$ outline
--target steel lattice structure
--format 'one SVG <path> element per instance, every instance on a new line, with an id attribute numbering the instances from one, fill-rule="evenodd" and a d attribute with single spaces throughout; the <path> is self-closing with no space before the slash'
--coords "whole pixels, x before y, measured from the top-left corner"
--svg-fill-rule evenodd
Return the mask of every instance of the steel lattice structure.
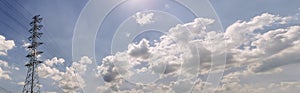
<path id="1" fill-rule="evenodd" d="M 38 55 L 42 54 L 44 52 L 42 51 L 38 51 L 38 46 L 42 45 L 43 43 L 44 42 L 39 42 L 39 40 L 41 36 L 43 33 L 39 32 L 43 26 L 44 25 L 40 25 L 42 18 L 40 18 L 40 15 L 37 15 L 32 18 L 33 20 L 30 24 L 31 28 L 32 27 L 29 31 L 29 32 L 31 35 L 28 39 L 31 43 L 31 45 L 27 47 L 30 51 L 28 55 L 25 57 L 29 58 L 29 62 L 24 65 L 28 68 L 28 69 L 25 81 L 25 84 L 22 93 L 40 93 L 40 89 L 39 78 L 37 71 L 37 69 L 36 69 L 39 64 L 43 62 L 39 60 L 38 59 Z"/>

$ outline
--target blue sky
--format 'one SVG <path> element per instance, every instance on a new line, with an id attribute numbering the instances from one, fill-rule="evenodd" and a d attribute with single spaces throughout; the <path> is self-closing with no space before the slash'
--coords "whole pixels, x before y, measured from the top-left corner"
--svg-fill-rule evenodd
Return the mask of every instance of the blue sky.
<path id="1" fill-rule="evenodd" d="M 164 92 L 168 89 L 176 93 L 184 92 L 190 88 L 177 88 L 185 85 L 196 87 L 192 91 L 198 91 L 199 88 L 207 87 L 195 82 L 199 79 L 203 84 L 212 82 L 204 82 L 209 75 L 217 75 L 223 71 L 225 72 L 218 85 L 217 93 L 241 93 L 246 91 L 262 93 L 266 92 L 273 93 L 281 92 L 292 93 L 300 89 L 299 76 L 299 63 L 300 59 L 292 56 L 299 54 L 297 46 L 299 45 L 300 39 L 290 34 L 299 34 L 300 19 L 300 1 L 294 0 L 285 1 L 279 0 L 211 0 L 207 4 L 207 0 L 199 0 L 200 4 L 190 4 L 194 6 L 185 6 L 172 0 L 131 0 L 125 1 L 108 12 L 103 9 L 114 2 L 122 2 L 117 0 L 107 1 L 101 0 L 1 0 L 0 2 L 0 36 L 6 37 L 5 41 L 0 38 L 0 85 L 0 91 L 20 92 L 23 87 L 21 83 L 25 80 L 26 69 L 24 65 L 28 60 L 24 56 L 29 52 L 22 46 L 28 42 L 27 38 L 30 34 L 27 32 L 30 28 L 29 24 L 32 20 L 33 16 L 39 14 L 44 18 L 42 23 L 45 27 L 41 30 L 44 34 L 41 40 L 45 43 L 40 49 L 45 52 L 40 59 L 45 60 L 57 57 L 58 59 L 49 60 L 44 65 L 40 67 L 42 73 L 47 73 L 41 76 L 42 91 L 62 93 L 62 92 L 89 93 L 98 91 L 109 92 L 120 90 L 119 92 L 134 92 L 134 89 L 139 92 Z M 226 67 L 222 69 L 222 65 L 219 65 L 214 68 L 208 68 L 206 61 L 214 61 L 208 59 L 212 56 L 204 56 L 214 53 L 210 46 L 210 35 L 216 35 L 212 41 L 216 43 L 212 48 L 220 48 L 219 52 L 227 49 L 227 62 Z M 136 75 L 144 75 L 154 79 L 153 75 L 143 71 L 146 70 L 154 71 L 155 75 L 162 75 L 154 84 L 144 85 L 135 82 L 146 80 Z M 183 71 L 190 71 L 185 67 L 191 64 L 197 65 L 204 70 L 198 72 L 197 76 L 191 76 Z M 199 11 L 206 11 L 197 16 L 191 9 L 199 7 Z M 228 43 L 228 48 L 224 48 L 223 44 L 225 39 Z M 97 15 L 106 15 L 102 18 L 92 19 Z M 161 87 L 160 83 L 167 89 L 156 89 L 155 87 Z M 201 55 L 187 59 L 185 58 L 190 55 Z M 84 15 L 84 11 L 88 11 L 91 15 Z M 171 71 L 170 73 L 162 72 L 162 69 Z M 134 76 L 140 79 L 126 79 Z M 91 31 L 98 27 L 95 34 Z M 230 37 L 226 38 L 219 38 L 224 35 Z M 192 31 L 189 33 L 179 32 L 181 31 Z M 269 91 L 272 89 L 280 89 L 277 91 Z M 199 53 L 192 52 L 195 48 Z M 221 58 L 224 54 L 218 52 Z M 135 67 L 140 69 L 133 69 L 129 67 Z M 287 39 L 286 41 L 278 38 L 283 38 Z M 193 63 L 195 58 L 199 60 Z M 161 68 L 159 65 L 167 66 Z M 277 43 L 276 40 L 283 40 Z M 173 69 L 180 69 L 179 72 Z M 198 61 L 204 62 L 198 64 Z M 126 78 L 120 78 L 120 75 Z M 88 45 L 93 43 L 94 46 Z M 192 66 L 191 69 L 197 68 Z M 181 71 L 182 74 L 177 74 Z"/>

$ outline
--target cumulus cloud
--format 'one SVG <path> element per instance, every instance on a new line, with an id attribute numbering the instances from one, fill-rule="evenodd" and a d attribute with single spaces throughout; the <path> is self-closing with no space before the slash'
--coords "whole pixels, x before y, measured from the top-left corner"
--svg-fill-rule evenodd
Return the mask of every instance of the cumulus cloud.
<path id="1" fill-rule="evenodd" d="M 2 78 L 7 80 L 11 80 L 11 78 L 8 73 L 11 73 L 8 71 L 4 71 L 1 67 L 0 69 L 0 79 L 2 79 Z"/>
<path id="2" fill-rule="evenodd" d="M 253 18 L 249 21 L 242 21 L 240 20 L 234 23 L 228 27 L 227 27 L 225 35 L 228 37 L 229 37 L 228 43 L 228 47 L 231 48 L 236 48 L 240 46 L 242 44 L 246 44 L 252 41 L 253 41 L 254 38 L 253 37 L 258 33 L 254 33 L 254 31 L 258 30 L 262 30 L 266 27 L 273 26 L 271 25 L 278 24 L 285 24 L 292 18 L 290 17 L 281 17 L 277 15 L 273 15 L 268 13 L 264 13 L 260 15 Z"/>
<path id="3" fill-rule="evenodd" d="M 85 85 L 85 81 L 82 77 L 81 75 L 86 72 L 87 66 L 87 65 L 92 63 L 91 59 L 85 56 L 84 57 L 80 57 L 82 58 L 77 62 L 73 62 L 71 66 L 70 67 L 66 67 L 66 69 L 65 71 L 61 71 L 53 66 L 53 64 L 62 64 L 64 61 L 64 59 L 54 57 L 54 58 L 50 60 L 46 60 L 45 64 L 41 64 L 38 68 L 39 76 L 42 78 L 48 78 L 53 80 L 57 82 L 54 84 L 61 88 L 63 92 L 71 93 L 75 93 L 78 92 L 79 89 L 84 87 Z"/>
<path id="4" fill-rule="evenodd" d="M 8 63 L 8 62 L 1 60 L 0 61 L 0 79 L 11 80 L 12 80 L 12 78 L 10 74 L 12 73 L 12 70 L 19 70 L 19 68 L 18 67 L 10 66 Z"/>
<path id="5" fill-rule="evenodd" d="M 0 35 L 0 55 L 7 55 L 7 51 L 11 49 L 15 46 L 15 44 L 13 40 L 6 40 L 6 38 L 4 36 Z"/>
<path id="6" fill-rule="evenodd" d="M 9 66 L 8 62 L 1 60 L 0 61 L 0 79 L 11 80 L 12 80 L 12 77 L 10 76 L 11 70 L 19 70 L 19 68 L 17 67 Z"/>
<path id="7" fill-rule="evenodd" d="M 178 77 L 177 74 L 180 72 L 182 75 L 179 77 L 183 78 L 182 82 L 175 82 L 172 80 L 160 85 L 152 84 L 153 83 L 148 84 L 134 85 L 136 90 L 134 91 L 143 91 L 141 92 L 150 91 L 157 90 L 158 86 L 165 86 L 157 91 L 163 91 L 165 92 L 170 91 L 173 89 L 178 89 L 172 92 L 179 93 L 183 90 L 186 92 L 191 88 L 187 87 L 193 85 L 192 79 L 196 79 L 198 71 L 199 63 L 198 49 L 206 50 L 208 52 L 201 52 L 204 54 L 210 52 L 206 47 L 197 46 L 194 42 L 200 43 L 202 39 L 210 38 L 205 31 L 207 30 L 207 26 L 214 23 L 214 19 L 200 18 L 196 18 L 193 22 L 185 24 L 179 24 L 175 27 L 170 29 L 168 35 L 164 35 L 160 37 L 160 42 L 157 42 L 152 46 L 149 45 L 149 40 L 143 39 L 136 44 L 128 44 L 128 50 L 119 52 L 111 56 L 107 56 L 102 60 L 102 64 L 98 68 L 98 74 L 102 76 L 107 83 L 106 85 L 110 85 L 111 89 L 116 91 L 121 89 L 127 84 L 124 79 L 134 78 L 134 74 L 138 74 L 150 72 L 150 75 L 162 74 L 159 78 L 161 81 L 169 79 Z M 189 85 L 179 89 L 177 88 L 187 83 L 184 82 L 191 82 L 186 84 Z M 144 67 L 141 67 L 141 64 L 148 64 Z M 122 92 L 128 91 L 130 90 L 122 90 Z M 102 89 L 106 87 L 104 87 L 98 87 Z M 202 60 L 208 60 L 209 58 L 204 59 Z M 141 68 L 134 68 L 139 67 Z M 131 70 L 136 69 L 138 70 Z"/>
<path id="8" fill-rule="evenodd" d="M 107 83 L 105 88 L 110 88 L 114 90 L 118 90 L 122 89 L 122 85 L 127 85 L 123 77 L 129 77 L 133 74 L 146 72 L 149 70 L 157 74 L 162 74 L 158 80 L 166 89 L 162 90 L 172 90 L 176 93 L 185 90 L 190 90 L 186 86 L 196 84 L 196 87 L 202 88 L 205 86 L 210 86 L 211 82 L 205 82 L 199 83 L 202 78 L 200 79 L 198 83 L 192 82 L 199 79 L 198 75 L 206 75 L 210 72 L 218 72 L 223 69 L 220 63 L 211 64 L 212 58 L 212 52 L 216 56 L 225 54 L 221 51 L 227 50 L 227 58 L 228 62 L 227 69 L 246 67 L 240 72 L 231 72 L 222 79 L 222 87 L 218 88 L 217 91 L 221 93 L 225 91 L 231 91 L 230 93 L 250 92 L 255 93 L 264 93 L 267 89 L 244 84 L 240 84 L 239 76 L 244 75 L 272 74 L 272 73 L 281 71 L 279 67 L 290 64 L 297 64 L 300 59 L 296 57 L 299 53 L 299 35 L 300 31 L 298 26 L 291 26 L 268 31 L 264 31 L 266 28 L 278 25 L 288 24 L 288 23 L 295 18 L 288 16 L 284 17 L 267 13 L 262 14 L 254 17 L 248 21 L 237 21 L 228 27 L 225 32 L 215 31 L 211 29 L 210 25 L 214 24 L 214 20 L 207 18 L 197 18 L 192 22 L 184 24 L 179 24 L 169 30 L 168 34 L 161 36 L 160 42 L 156 42 L 153 46 L 149 46 L 149 41 L 144 39 L 136 44 L 131 44 L 128 46 L 128 50 L 114 54 L 103 59 L 101 66 L 98 66 L 98 76 L 102 75 Z M 148 64 L 146 67 L 138 68 L 133 68 L 143 64 L 144 61 Z M 139 85 L 146 89 L 151 87 L 144 85 Z M 181 80 L 171 80 L 175 77 L 179 77 Z M 222 46 L 225 40 L 227 43 L 227 47 Z M 138 69 L 138 72 L 132 72 L 131 69 Z M 213 59 L 216 60 L 226 59 L 225 58 Z M 213 69 L 211 65 L 217 65 Z M 179 86 L 181 90 L 176 90 Z M 177 75 L 180 71 L 181 75 Z M 169 80 L 168 82 L 162 80 Z M 103 87 L 98 87 L 102 89 Z"/>
<path id="9" fill-rule="evenodd" d="M 154 22 L 153 17 L 154 17 L 154 13 L 150 12 L 137 12 L 134 16 L 135 20 L 136 18 L 136 23 L 140 24 L 141 26 L 152 23 Z"/>
<path id="10" fill-rule="evenodd" d="M 258 76 L 264 74 L 270 74 L 277 73 L 283 70 L 279 68 L 286 65 L 299 63 L 299 58 L 295 56 L 299 54 L 299 38 L 295 36 L 300 34 L 299 26 L 291 26 L 268 31 L 256 32 L 258 30 L 263 30 L 267 27 L 280 24 L 288 24 L 292 17 L 281 17 L 277 15 L 273 15 L 268 13 L 263 14 L 255 17 L 249 21 L 238 21 L 227 28 L 225 34 L 228 38 L 229 55 L 233 57 L 231 57 L 227 67 L 231 68 L 245 66 L 247 68 L 231 72 L 223 77 L 221 85 L 222 86 L 217 89 L 217 93 L 242 93 L 246 92 L 257 93 L 264 93 L 268 92 L 273 93 L 281 93 L 285 92 L 292 93 L 298 90 L 290 87 L 283 89 L 282 82 L 280 81 L 269 85 L 269 87 L 247 84 L 241 83 L 240 77 L 244 76 L 246 77 L 251 75 L 254 76 Z"/>
<path id="11" fill-rule="evenodd" d="M 50 60 L 49 59 L 45 60 L 45 64 L 47 64 L 49 66 L 53 66 L 55 64 L 62 64 L 66 61 L 62 58 L 59 58 L 55 57 Z"/>
<path id="12" fill-rule="evenodd" d="M 128 53 L 130 56 L 137 57 L 146 58 L 150 56 L 149 49 L 149 45 L 150 47 L 149 43 L 150 42 L 145 39 L 143 39 L 138 43 L 140 44 L 135 45 L 137 44 L 130 44 L 128 47 Z"/>
<path id="13" fill-rule="evenodd" d="M 0 35 L 0 56 L 7 56 L 7 51 L 13 49 L 14 46 L 15 48 L 15 44 L 13 40 L 6 40 L 6 38 L 4 36 Z M 0 61 L 0 79 L 5 78 L 3 79 L 10 80 L 11 80 L 11 77 L 9 75 L 10 71 L 3 70 L 3 68 L 13 68 L 9 66 L 8 63 L 8 62 L 1 60 Z"/>
<path id="14" fill-rule="evenodd" d="M 278 67 L 290 64 L 294 64 L 299 62 L 296 60 L 300 60 L 296 57 L 293 57 L 293 55 L 297 55 L 299 50 L 299 42 L 300 38 L 296 36 L 299 35 L 300 30 L 298 26 L 289 26 L 291 27 L 277 29 L 268 31 L 264 33 L 255 33 L 254 30 L 256 29 L 249 30 L 251 35 L 244 35 L 240 34 L 236 37 L 241 37 L 241 38 L 234 40 L 234 38 L 230 38 L 229 41 L 235 41 L 233 42 L 229 42 L 229 47 L 231 47 L 230 44 L 234 45 L 239 48 L 231 48 L 231 51 L 228 52 L 232 53 L 232 57 L 233 56 L 231 63 L 244 64 L 252 64 L 248 67 L 254 72 L 261 72 L 270 71 Z M 275 19 L 279 19 L 283 20 L 289 17 L 278 17 L 272 16 L 270 17 L 275 17 Z M 245 40 L 243 39 L 248 39 L 243 42 L 238 44 L 237 42 Z M 269 17 L 263 17 L 269 19 L 271 18 Z M 227 31 L 226 34 L 228 34 Z M 262 16 L 264 15 L 263 13 Z M 269 23 L 271 22 L 266 22 Z"/>
<path id="15" fill-rule="evenodd" d="M 264 13 L 260 15 L 253 18 L 249 21 L 238 21 L 234 23 L 227 28 L 225 33 L 224 33 L 227 39 L 227 47 L 228 51 L 227 53 L 229 58 L 227 58 L 228 62 L 228 65 L 233 65 L 237 66 L 246 65 L 250 64 L 258 66 L 259 64 L 263 64 L 267 63 L 272 60 L 271 59 L 270 57 L 275 55 L 289 48 L 294 46 L 296 41 L 297 43 L 299 39 L 299 38 L 292 35 L 290 34 L 294 34 L 296 35 L 299 33 L 298 26 L 292 26 L 268 31 L 264 31 L 264 29 L 271 26 L 283 24 L 287 24 L 289 22 L 294 18 L 289 16 L 285 17 L 282 17 L 278 15 L 273 15 L 268 13 Z M 262 30 L 262 32 L 256 31 L 258 30 Z M 283 65 L 277 65 L 277 68 L 278 67 Z M 278 63 L 282 63 L 284 62 L 280 62 Z M 232 66 L 227 66 L 230 67 Z"/>

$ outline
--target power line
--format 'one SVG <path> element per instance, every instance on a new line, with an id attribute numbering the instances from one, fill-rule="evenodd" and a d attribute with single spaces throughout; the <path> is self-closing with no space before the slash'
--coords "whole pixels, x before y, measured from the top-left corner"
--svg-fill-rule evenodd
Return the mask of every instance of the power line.
<path id="1" fill-rule="evenodd" d="M 0 1 L 8 8 L 12 10 L 11 11 L 15 12 L 15 13 L 17 16 L 19 12 L 20 15 L 18 15 L 22 17 L 17 17 L 23 19 L 27 21 L 29 21 L 29 19 L 22 13 L 8 2 L 5 0 L 4 1 Z M 20 24 L 23 28 L 28 29 L 27 27 L 22 24 L 23 23 L 13 17 L 12 16 L 11 14 L 7 12 L 2 9 L 6 16 L 10 17 L 14 21 L 19 23 L 19 26 Z M 54 54 L 56 53 L 54 53 L 56 49 L 51 48 L 53 47 L 44 46 L 41 48 L 45 48 L 45 49 L 50 51 L 46 51 L 53 57 L 55 57 Z M 54 39 L 49 38 L 54 36 L 50 33 L 44 28 L 45 32 L 46 33 L 48 33 L 46 34 L 50 36 L 51 37 L 46 36 L 45 35 L 44 41 L 48 42 L 53 40 Z M 32 13 L 31 13 L 23 6 L 17 1 L 12 0 L 25 10 L 28 15 L 32 15 Z M 63 55 L 66 55 L 65 51 L 56 51 L 58 52 L 62 52 Z M 58 50 L 62 50 L 62 48 L 61 47 L 56 47 L 60 49 Z M 22 35 L 22 33 L 18 32 L 18 30 L 15 31 Z M 54 43 L 58 41 L 54 40 L 54 42 Z M 50 58 L 49 56 L 48 58 Z"/>

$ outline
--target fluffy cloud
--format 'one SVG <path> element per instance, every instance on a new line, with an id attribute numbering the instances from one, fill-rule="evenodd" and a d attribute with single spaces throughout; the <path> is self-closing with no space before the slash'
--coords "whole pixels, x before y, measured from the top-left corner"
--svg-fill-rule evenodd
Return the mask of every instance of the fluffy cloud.
<path id="1" fill-rule="evenodd" d="M 192 22 L 184 24 L 180 24 L 170 29 L 168 34 L 161 36 L 161 42 L 156 42 L 153 46 L 149 46 L 149 41 L 144 39 L 136 44 L 130 44 L 127 51 L 121 51 L 114 55 L 109 56 L 103 59 L 101 66 L 98 66 L 98 76 L 102 75 L 106 82 L 106 87 L 97 87 L 100 89 L 105 89 L 109 88 L 116 91 L 123 92 L 129 90 L 124 90 L 124 86 L 126 83 L 124 77 L 128 78 L 134 74 L 150 71 L 155 74 L 162 74 L 159 78 L 156 87 L 161 85 L 165 87 L 164 92 L 172 90 L 176 93 L 183 92 L 189 92 L 181 90 L 189 90 L 188 86 L 196 84 L 194 87 L 204 88 L 204 86 L 209 86 L 212 82 L 198 82 L 206 79 L 201 78 L 199 79 L 199 76 L 206 75 L 210 72 L 218 72 L 222 70 L 222 63 L 211 64 L 213 52 L 214 56 L 223 55 L 225 49 L 227 52 L 227 69 L 238 68 L 244 67 L 241 72 L 231 72 L 224 77 L 221 84 L 221 87 L 216 90 L 221 93 L 224 93 L 224 91 L 236 93 L 246 92 L 259 93 L 264 93 L 268 89 L 256 87 L 245 84 L 240 84 L 239 76 L 244 75 L 256 75 L 268 72 L 267 74 L 271 74 L 280 71 L 278 67 L 290 64 L 299 63 L 300 59 L 295 56 L 299 55 L 299 50 L 300 38 L 298 37 L 300 32 L 299 26 L 293 26 L 267 31 L 263 31 L 267 28 L 276 25 L 288 24 L 293 18 L 288 16 L 284 17 L 267 13 L 264 13 L 255 17 L 248 21 L 238 21 L 229 26 L 226 30 L 226 32 L 215 31 L 211 29 L 210 25 L 214 24 L 214 20 L 206 18 L 197 18 Z M 142 84 L 140 85 L 132 85 L 138 88 L 130 88 L 133 89 L 138 89 L 134 91 L 141 91 L 145 92 L 147 90 L 138 90 L 140 88 L 146 89 L 151 88 L 149 84 Z M 145 67 L 137 68 L 134 67 L 141 67 L 140 65 L 145 63 L 149 64 Z M 227 42 L 227 47 L 222 46 L 226 40 Z M 172 80 L 172 78 L 176 78 L 179 77 L 179 80 Z M 213 69 L 211 65 L 217 65 Z M 138 69 L 136 73 L 132 69 Z M 216 60 L 220 60 L 225 58 L 213 59 Z M 195 83 L 195 79 L 200 81 Z M 198 92 L 202 90 L 194 90 Z M 215 90 L 212 87 L 210 90 Z"/>
<path id="2" fill-rule="evenodd" d="M 55 57 L 50 60 L 49 59 L 45 60 L 45 64 L 47 64 L 49 66 L 53 66 L 53 64 L 62 64 L 66 61 L 64 59 Z"/>
<path id="3" fill-rule="evenodd" d="M 60 58 L 56 58 L 56 57 L 50 60 L 46 60 L 45 64 L 41 64 L 38 68 L 39 74 L 40 77 L 44 78 L 48 78 L 53 80 L 56 81 L 55 85 L 58 85 L 62 90 L 63 91 L 67 93 L 75 93 L 81 88 L 85 86 L 85 81 L 82 77 L 81 75 L 86 72 L 87 66 L 87 65 L 92 63 L 91 59 L 85 56 L 84 56 L 77 62 L 73 62 L 71 66 L 70 67 L 66 67 L 66 69 L 65 71 L 61 71 L 54 67 L 52 66 L 55 64 L 62 64 L 64 61 L 64 59 Z"/>
<path id="4" fill-rule="evenodd" d="M 149 45 L 149 41 L 145 39 L 142 40 L 136 44 L 132 44 L 128 45 L 128 50 L 121 52 L 116 53 L 115 55 L 109 56 L 104 58 L 101 65 L 98 68 L 98 76 L 103 76 L 104 80 L 107 82 L 106 85 L 110 85 L 109 89 L 110 88 L 115 91 L 123 90 L 121 92 L 132 91 L 138 91 L 143 92 L 156 90 L 159 91 L 165 91 L 163 92 L 171 91 L 171 89 L 178 89 L 172 92 L 179 93 L 184 89 L 186 93 L 190 88 L 187 87 L 193 85 L 192 79 L 194 79 L 199 75 L 195 74 L 198 73 L 199 62 L 198 49 L 200 49 L 203 51 L 207 51 L 200 54 L 204 56 L 206 52 L 208 55 L 210 51 L 204 47 L 196 46 L 195 42 L 198 43 L 202 43 L 202 39 L 210 38 L 206 34 L 216 33 L 213 31 L 210 33 L 206 33 L 207 26 L 214 23 L 214 19 L 201 18 L 197 18 L 193 22 L 185 24 L 179 24 L 175 27 L 170 29 L 168 35 L 164 35 L 160 37 L 160 42 L 157 42 L 152 46 Z M 144 74 L 148 72 L 152 73 L 146 75 L 160 75 L 160 77 L 155 77 L 162 82 L 169 79 L 178 77 L 179 72 L 181 73 L 180 77 L 183 78 L 182 82 L 174 82 L 174 80 L 168 81 L 163 84 L 157 85 L 152 83 L 148 84 L 142 84 L 132 85 L 134 90 L 126 90 L 122 89 L 129 83 L 124 80 L 130 78 L 134 78 L 135 74 Z M 187 84 L 184 82 L 190 82 L 184 87 L 179 89 L 178 87 Z M 163 86 L 164 88 L 157 90 L 157 86 Z M 102 89 L 106 89 L 107 87 L 100 87 L 98 88 Z M 147 64 L 147 66 L 143 66 L 140 64 Z M 210 60 L 208 58 L 202 60 Z M 208 47 L 207 43 L 204 44 Z"/>
<path id="5" fill-rule="evenodd" d="M 146 12 L 137 12 L 134 16 L 134 17 L 136 20 L 136 22 L 142 26 L 150 23 L 153 23 L 155 21 L 153 19 L 154 13 L 148 12 L 150 13 Z"/>
<path id="6" fill-rule="evenodd" d="M 231 72 L 223 77 L 221 85 L 222 86 L 217 89 L 217 93 L 242 93 L 246 92 L 257 93 L 264 93 L 268 92 L 275 93 L 281 93 L 286 92 L 291 93 L 295 92 L 295 88 L 291 88 L 291 87 L 283 89 L 282 82 L 271 84 L 270 83 L 269 87 L 254 85 L 246 84 L 242 84 L 239 77 L 246 76 L 258 76 L 262 74 L 270 74 L 277 73 L 283 70 L 278 67 L 286 65 L 299 63 L 299 58 L 295 56 L 299 54 L 299 44 L 300 38 L 296 36 L 298 36 L 300 32 L 299 26 L 291 26 L 268 31 L 263 31 L 267 27 L 283 24 L 288 24 L 292 17 L 282 17 L 266 13 L 255 17 L 249 21 L 238 21 L 228 27 L 225 33 L 228 39 L 228 53 L 231 57 L 227 67 L 232 69 L 236 67 L 240 69 L 240 67 L 246 66 L 247 67 L 236 72 L 235 71 Z M 262 30 L 262 32 L 257 32 L 257 30 Z"/>
<path id="7" fill-rule="evenodd" d="M 259 48 L 262 53 L 259 54 L 264 54 L 266 58 L 265 59 L 263 62 L 260 62 L 261 65 L 256 68 L 253 69 L 254 72 L 261 72 L 269 70 L 282 66 L 290 64 L 294 64 L 299 63 L 300 58 L 296 56 L 300 54 L 298 51 L 300 51 L 300 38 L 298 37 L 300 34 L 300 26 L 292 26 L 285 29 L 279 29 L 272 31 L 270 31 L 259 37 L 262 37 L 253 43 Z"/>
<path id="8" fill-rule="evenodd" d="M 6 67 L 7 68 L 8 67 L 8 63 L 4 61 L 0 60 L 0 78 L 1 80 L 2 78 L 7 80 L 11 80 L 11 77 L 9 75 L 10 72 L 8 71 L 4 71 L 1 67 Z"/>
<path id="9" fill-rule="evenodd" d="M 299 48 L 298 49 L 300 37 L 297 37 L 300 31 L 299 26 L 291 26 L 286 28 L 282 28 L 269 31 L 264 32 L 266 33 L 253 32 L 259 29 L 263 30 L 267 26 L 271 26 L 277 23 L 280 24 L 284 24 L 288 22 L 287 20 L 292 18 L 290 17 L 281 17 L 269 14 L 262 14 L 262 15 L 255 17 L 249 22 L 238 22 L 228 27 L 226 34 L 229 38 L 228 48 L 230 49 L 229 54 L 232 58 L 229 64 L 233 63 L 236 65 L 249 65 L 248 68 L 254 72 L 263 72 L 268 71 L 281 66 L 290 64 L 299 63 L 297 57 L 292 57 L 292 55 L 297 55 Z M 259 19 L 263 22 L 258 22 Z M 251 23 L 253 25 L 248 25 Z"/>
<path id="10" fill-rule="evenodd" d="M 11 49 L 15 46 L 15 44 L 13 40 L 6 40 L 6 38 L 4 36 L 0 35 L 0 55 L 7 55 L 7 51 Z"/>
<path id="11" fill-rule="evenodd" d="M 6 38 L 4 36 L 0 35 L 0 56 L 5 56 L 7 55 L 7 51 L 13 49 L 13 48 L 15 45 L 14 41 L 12 40 L 6 40 Z M 3 68 L 11 68 L 8 64 L 8 62 L 1 60 L 0 61 L 0 79 L 5 78 L 3 79 L 10 80 L 11 80 L 11 77 L 9 75 L 10 71 L 3 70 Z"/>
<path id="12" fill-rule="evenodd" d="M 137 44 L 130 44 L 128 47 L 128 53 L 130 56 L 137 57 L 146 58 L 150 56 L 149 49 L 149 45 L 150 47 L 149 43 L 150 42 L 145 39 L 142 39 L 139 44 L 135 45 Z"/>
<path id="13" fill-rule="evenodd" d="M 227 51 L 228 57 L 228 62 L 230 66 L 233 62 L 237 67 L 239 65 L 251 63 L 260 61 L 267 57 L 269 57 L 286 48 L 290 47 L 292 42 L 296 41 L 298 39 L 296 38 L 292 38 L 286 41 L 280 41 L 281 36 L 283 36 L 279 34 L 284 34 L 285 32 L 289 32 L 297 33 L 297 31 L 295 31 L 295 27 L 289 27 L 285 29 L 280 29 L 268 31 L 263 31 L 266 27 L 269 27 L 275 25 L 286 24 L 291 20 L 294 18 L 290 17 L 282 17 L 277 15 L 273 15 L 268 13 L 264 13 L 260 15 L 253 18 L 249 21 L 238 21 L 229 26 L 224 34 L 226 36 L 228 53 Z M 263 30 L 261 31 L 263 32 L 259 32 L 256 30 Z M 294 29 L 294 31 L 288 31 L 286 30 L 291 30 Z M 262 33 L 265 32 L 267 33 Z"/>
<path id="14" fill-rule="evenodd" d="M 252 41 L 253 37 L 254 36 L 257 34 L 253 32 L 256 30 L 262 30 L 265 28 L 263 27 L 268 27 L 273 25 L 276 24 L 286 24 L 289 19 L 290 21 L 291 17 L 281 17 L 277 15 L 273 15 L 268 13 L 264 13 L 260 15 L 253 18 L 249 21 L 242 21 L 240 20 L 234 23 L 227 28 L 226 31 L 225 35 L 230 39 L 227 41 L 229 49 L 230 48 L 236 48 L 240 46 L 242 44 L 246 44 Z"/>

